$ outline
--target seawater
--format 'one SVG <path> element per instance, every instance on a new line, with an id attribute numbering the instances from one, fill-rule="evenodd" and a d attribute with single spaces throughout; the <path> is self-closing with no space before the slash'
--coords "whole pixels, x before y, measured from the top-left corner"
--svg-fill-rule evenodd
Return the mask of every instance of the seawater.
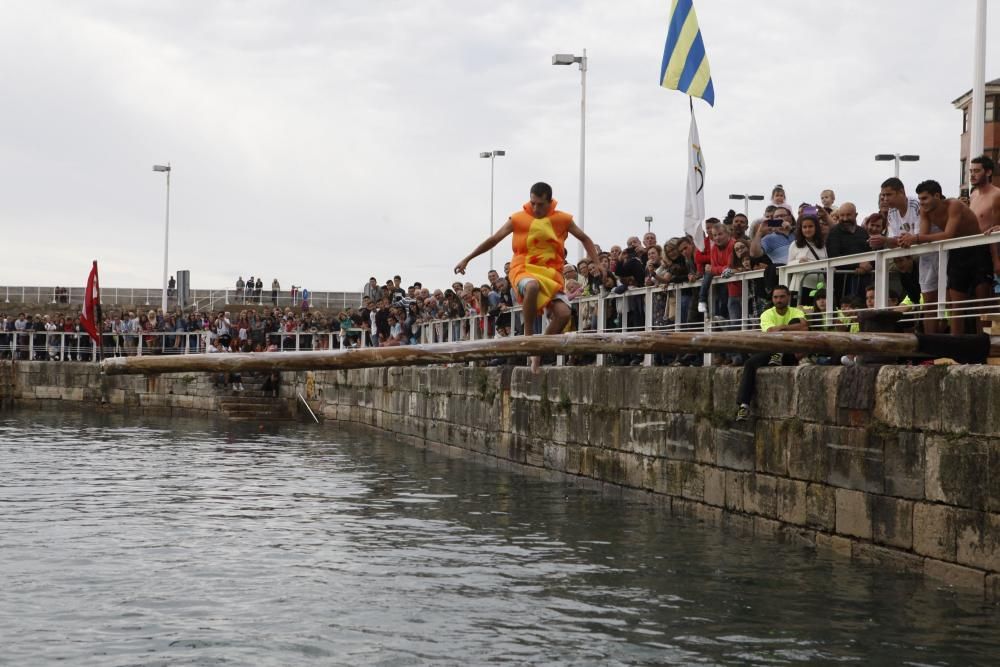
<path id="1" fill-rule="evenodd" d="M 571 480 L 556 482 L 411 447 L 385 437 L 340 431 L 329 425 L 244 426 L 193 420 L 132 419 L 89 414 L 0 412 L 0 663 L 14 665 L 473 665 L 491 663 L 596 665 L 829 663 L 935 665 L 997 664 L 1000 659 L 1000 613 L 973 594 L 943 589 L 938 584 L 795 546 L 740 535 L 677 518 L 642 499 L 606 495 Z"/>

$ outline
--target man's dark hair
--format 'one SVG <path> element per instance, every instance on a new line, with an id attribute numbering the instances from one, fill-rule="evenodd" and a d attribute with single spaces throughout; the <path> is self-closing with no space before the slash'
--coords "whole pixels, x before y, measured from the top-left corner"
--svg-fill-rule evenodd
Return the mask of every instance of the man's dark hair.
<path id="1" fill-rule="evenodd" d="M 397 275 L 396 274 L 393 278 L 393 280 L 401 280 L 401 276 Z"/>
<path id="2" fill-rule="evenodd" d="M 895 177 L 890 177 L 883 182 L 880 187 L 883 189 L 888 188 L 898 192 L 903 192 L 905 188 L 902 182 L 899 178 Z"/>
<path id="3" fill-rule="evenodd" d="M 971 159 L 971 163 L 975 164 L 979 164 L 983 166 L 984 171 L 993 172 L 995 166 L 993 161 L 989 156 L 984 155 Z"/>
<path id="4" fill-rule="evenodd" d="M 943 196 L 943 192 L 941 186 L 937 181 L 931 180 L 925 180 L 917 185 L 916 190 L 916 194 L 926 193 L 933 195 L 935 194 Z"/>
<path id="5" fill-rule="evenodd" d="M 775 205 L 771 205 L 769 204 L 765 209 L 765 214 L 773 212 L 777 208 Z"/>
<path id="6" fill-rule="evenodd" d="M 544 197 L 551 202 L 552 196 L 552 189 L 550 185 L 544 182 L 537 182 L 531 186 L 530 194 L 540 197 Z"/>
<path id="7" fill-rule="evenodd" d="M 416 282 L 414 282 L 413 286 L 416 288 L 422 289 L 422 283 L 418 281 Z"/>
<path id="8" fill-rule="evenodd" d="M 779 290 L 784 290 L 785 292 L 790 294 L 790 292 L 789 288 L 785 285 L 779 284 L 772 288 L 772 295 L 774 294 L 773 293 Z"/>

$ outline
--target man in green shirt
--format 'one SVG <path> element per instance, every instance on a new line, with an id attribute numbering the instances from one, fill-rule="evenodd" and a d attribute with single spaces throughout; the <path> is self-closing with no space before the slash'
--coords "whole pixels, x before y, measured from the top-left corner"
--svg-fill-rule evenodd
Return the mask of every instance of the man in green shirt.
<path id="1" fill-rule="evenodd" d="M 763 332 L 804 331 L 808 329 L 807 318 L 802 310 L 790 306 L 790 290 L 784 285 L 778 285 L 772 289 L 772 307 L 761 314 L 760 323 Z M 797 357 L 793 354 L 762 352 L 752 355 L 744 364 L 738 396 L 739 405 L 736 417 L 736 421 L 746 421 L 749 416 L 749 404 L 754 393 L 757 369 L 765 365 L 797 365 Z"/>

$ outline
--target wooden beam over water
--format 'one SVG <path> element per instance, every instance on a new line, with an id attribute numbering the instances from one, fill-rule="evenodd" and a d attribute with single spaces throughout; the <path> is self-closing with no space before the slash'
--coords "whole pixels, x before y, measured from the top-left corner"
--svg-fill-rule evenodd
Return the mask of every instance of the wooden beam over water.
<path id="1" fill-rule="evenodd" d="M 101 368 L 107 375 L 207 372 L 293 371 L 302 370 L 339 370 L 375 367 L 425 365 L 469 362 L 534 355 L 633 354 L 676 354 L 718 352 L 777 352 L 817 354 L 827 356 L 854 354 L 884 357 L 911 357 L 920 355 L 918 337 L 912 334 L 884 333 L 804 332 L 777 332 L 742 331 L 738 332 L 665 332 L 597 333 L 524 336 L 438 344 L 323 351 L 255 353 L 221 353 L 163 356 L 122 357 L 105 359 Z M 991 355 L 1000 355 L 1000 336 L 991 338 Z"/>

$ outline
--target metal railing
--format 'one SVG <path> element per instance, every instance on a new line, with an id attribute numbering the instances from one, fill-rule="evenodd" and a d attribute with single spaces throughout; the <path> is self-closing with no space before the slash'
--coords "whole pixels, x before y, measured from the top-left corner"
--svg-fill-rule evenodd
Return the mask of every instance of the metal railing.
<path id="1" fill-rule="evenodd" d="M 706 301 L 706 312 L 702 319 L 690 311 L 689 306 L 696 306 L 702 287 L 701 281 L 633 288 L 620 293 L 606 291 L 599 295 L 579 297 L 570 302 L 573 312 L 571 329 L 578 332 L 645 331 L 710 331 L 746 329 L 756 326 L 759 322 L 757 315 L 732 319 L 716 314 L 716 293 L 729 283 L 741 283 L 740 313 L 751 313 L 751 295 L 753 283 L 763 278 L 763 270 L 739 272 L 728 278 L 714 277 Z M 433 320 L 421 324 L 420 342 L 426 344 L 481 339 L 487 337 L 500 336 L 494 315 L 478 314 L 459 318 Z M 506 310 L 510 317 L 509 335 L 523 334 L 523 319 L 521 306 Z M 543 316 L 536 332 L 544 331 L 548 319 Z M 605 355 L 599 354 L 595 356 L 597 365 L 606 364 Z M 642 364 L 653 365 L 653 355 L 646 354 Z M 613 306 L 615 317 L 609 318 L 609 303 Z M 634 312 L 641 314 L 641 321 L 629 316 Z M 556 365 L 563 365 L 566 361 L 559 355 Z M 664 316 L 657 318 L 656 312 L 661 312 Z M 707 361 L 711 362 L 711 355 L 706 355 Z"/>
<path id="2" fill-rule="evenodd" d="M 938 255 L 938 270 L 936 290 L 939 297 L 934 303 L 913 304 L 927 313 L 932 308 L 936 318 L 942 319 L 951 313 L 963 317 L 974 317 L 981 314 L 1000 311 L 997 300 L 992 298 L 960 302 L 979 304 L 972 307 L 957 305 L 949 305 L 946 298 L 947 284 L 948 253 L 952 250 L 1000 243 L 1000 236 L 981 234 L 930 243 L 923 243 L 907 248 L 893 248 L 807 262 L 779 267 L 779 282 L 786 284 L 793 275 L 820 274 L 828 287 L 835 285 L 835 274 L 843 273 L 836 268 L 851 266 L 866 262 L 872 263 L 874 267 L 873 285 L 875 289 L 875 309 L 884 309 L 888 307 L 891 262 L 898 258 L 907 257 L 915 258 L 925 255 Z M 833 299 L 827 299 L 826 311 L 829 316 L 835 312 L 836 305 Z"/>
<path id="3" fill-rule="evenodd" d="M 217 305 L 234 304 L 286 307 L 298 307 L 302 301 L 300 293 L 282 289 L 275 296 L 270 289 L 264 289 L 259 292 L 238 291 L 234 289 L 189 289 L 189 308 L 214 310 Z M 84 301 L 85 287 L 30 286 L 0 286 L 0 294 L 4 303 L 18 303 L 48 305 L 82 305 Z M 161 304 L 162 288 L 126 288 L 102 287 L 101 292 L 102 301 L 106 306 L 121 305 L 146 305 L 155 307 Z M 362 292 L 320 291 L 310 293 L 309 303 L 312 307 L 342 309 L 359 306 L 362 301 Z M 172 307 L 177 304 L 177 297 L 174 291 L 169 295 L 168 302 Z"/>
<path id="4" fill-rule="evenodd" d="M 124 356 L 181 355 L 205 353 L 208 347 L 217 336 L 213 332 L 204 330 L 188 332 L 152 332 L 102 333 L 100 347 L 85 333 L 54 331 L 0 331 L 0 358 L 24 361 L 74 361 L 99 362 L 100 351 L 106 357 Z M 358 327 L 334 332 L 311 332 L 307 331 L 271 332 L 264 337 L 267 345 L 277 352 L 362 348 L 368 347 L 366 331 Z"/>

